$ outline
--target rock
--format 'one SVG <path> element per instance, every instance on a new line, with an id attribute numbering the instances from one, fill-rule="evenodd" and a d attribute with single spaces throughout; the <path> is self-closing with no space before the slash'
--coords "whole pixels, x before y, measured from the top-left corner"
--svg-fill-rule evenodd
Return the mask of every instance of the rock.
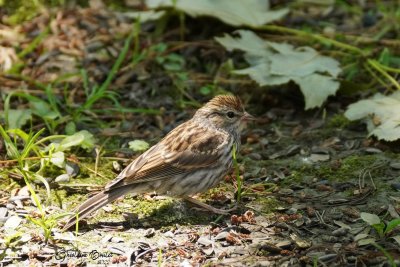
<path id="1" fill-rule="evenodd" d="M 114 170 L 119 173 L 120 172 L 122 171 L 122 167 L 120 163 L 116 161 L 114 161 L 112 162 L 113 168 Z"/>
<path id="2" fill-rule="evenodd" d="M 65 183 L 70 181 L 71 176 L 68 174 L 62 174 L 58 176 L 57 176 L 55 180 L 56 183 Z"/>
<path id="3" fill-rule="evenodd" d="M 65 166 L 66 173 L 72 177 L 76 177 L 78 175 L 80 170 L 79 165 L 78 165 L 75 163 L 71 162 L 67 162 Z"/>
<path id="4" fill-rule="evenodd" d="M 202 236 L 197 240 L 197 244 L 200 244 L 204 246 L 211 246 L 213 243 L 213 241 L 208 238 L 204 236 Z M 225 232 L 223 233 L 228 233 L 226 232 Z"/>
<path id="5" fill-rule="evenodd" d="M 391 186 L 393 189 L 400 191 L 400 183 L 392 183 Z"/>
<path id="6" fill-rule="evenodd" d="M 325 262 L 330 261 L 336 258 L 337 256 L 337 254 L 328 254 L 318 257 L 318 260 Z"/>
<path id="7" fill-rule="evenodd" d="M 295 243 L 297 247 L 298 247 L 302 249 L 306 249 L 311 247 L 312 245 L 311 241 L 306 240 L 301 238 L 295 234 L 291 234 L 290 237 Z"/>
<path id="8" fill-rule="evenodd" d="M 148 238 L 149 238 L 154 236 L 155 234 L 155 229 L 153 228 L 149 228 L 145 231 L 144 236 Z"/>
<path id="9" fill-rule="evenodd" d="M 164 233 L 165 238 L 166 237 L 173 238 L 175 236 L 173 232 L 172 231 L 168 231 Z"/>
<path id="10" fill-rule="evenodd" d="M 4 228 L 9 229 L 15 229 L 19 226 L 22 221 L 22 220 L 23 219 L 18 216 L 12 216 L 8 218 L 4 225 Z"/>
<path id="11" fill-rule="evenodd" d="M 258 153 L 253 153 L 255 152 L 251 153 L 247 156 L 253 160 L 258 161 L 262 159 L 262 156 Z"/>
<path id="12" fill-rule="evenodd" d="M 215 238 L 215 240 L 225 240 L 226 238 L 229 234 L 227 231 L 222 231 L 224 232 L 220 232 Z"/>
<path id="13" fill-rule="evenodd" d="M 7 203 L 6 206 L 7 209 L 10 210 L 14 210 L 16 207 L 17 206 L 11 203 Z"/>
<path id="14" fill-rule="evenodd" d="M 112 237 L 111 240 L 111 242 L 116 243 L 120 243 L 124 242 L 124 239 L 120 237 Z"/>
<path id="15" fill-rule="evenodd" d="M 293 208 L 288 209 L 285 213 L 289 215 L 291 215 L 296 214 L 298 210 L 297 209 L 292 207 Z"/>
<path id="16" fill-rule="evenodd" d="M 273 253 L 280 253 L 282 250 L 283 249 L 269 242 L 263 241 L 259 242 L 252 245 L 252 250 L 258 251 L 261 250 L 267 251 Z"/>
<path id="17" fill-rule="evenodd" d="M 317 163 L 315 162 L 321 162 L 328 161 L 330 159 L 330 155 L 328 154 L 311 154 L 309 158 L 311 162 Z"/>
<path id="18" fill-rule="evenodd" d="M 347 228 L 340 227 L 342 228 L 337 229 L 333 231 L 332 230 L 332 235 L 337 237 L 346 235 L 349 231 L 349 229 Z"/>
<path id="19" fill-rule="evenodd" d="M 283 188 L 281 189 L 280 189 L 278 193 L 284 195 L 290 195 L 294 193 L 295 192 L 291 189 L 287 188 Z"/>
<path id="20" fill-rule="evenodd" d="M 375 154 L 382 153 L 382 150 L 378 149 L 379 148 L 367 147 L 369 148 L 365 148 L 365 152 L 369 154 Z"/>
<path id="21" fill-rule="evenodd" d="M 112 235 L 108 234 L 102 238 L 100 242 L 104 244 L 107 243 L 112 239 Z"/>
<path id="22" fill-rule="evenodd" d="M 284 240 L 279 242 L 275 245 L 278 247 L 284 249 L 288 249 L 292 244 L 293 243 L 289 240 Z"/>

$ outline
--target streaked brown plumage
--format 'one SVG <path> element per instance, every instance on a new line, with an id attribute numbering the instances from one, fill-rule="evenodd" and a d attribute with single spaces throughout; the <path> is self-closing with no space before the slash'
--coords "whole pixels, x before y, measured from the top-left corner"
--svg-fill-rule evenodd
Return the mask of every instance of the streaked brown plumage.
<path id="1" fill-rule="evenodd" d="M 215 97 L 196 112 L 193 118 L 175 128 L 158 143 L 145 152 L 131 163 L 112 181 L 106 185 L 103 191 L 82 203 L 77 209 L 79 219 L 86 217 L 91 213 L 121 196 L 131 192 L 137 194 L 154 191 L 162 195 L 181 197 L 207 208 L 215 212 L 223 212 L 191 198 L 189 196 L 202 192 L 216 185 L 229 170 L 232 165 L 231 151 L 234 144 L 239 148 L 240 144 L 240 133 L 245 121 L 253 118 L 244 109 L 242 103 L 238 97 L 229 95 L 222 95 Z M 63 228 L 68 229 L 76 223 L 76 216 L 71 216 Z"/>

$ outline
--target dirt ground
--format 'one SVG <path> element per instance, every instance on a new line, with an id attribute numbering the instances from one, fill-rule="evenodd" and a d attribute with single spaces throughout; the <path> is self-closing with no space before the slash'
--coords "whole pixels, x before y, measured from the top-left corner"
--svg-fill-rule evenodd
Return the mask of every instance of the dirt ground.
<path id="1" fill-rule="evenodd" d="M 209 37 L 233 29 L 211 19 L 215 27 L 200 27 L 205 20 L 187 18 L 186 41 L 177 42 L 179 23 L 172 19 L 161 37 L 151 35 L 158 26 L 151 23 L 142 25 L 140 37 L 140 51 L 149 50 L 134 68 L 128 67 L 132 59 L 130 54 L 110 86 L 110 90 L 119 93 L 119 106 L 113 106 L 112 101 L 98 102 L 92 109 L 76 114 L 84 95 L 84 78 L 75 74 L 86 70 L 91 84 L 99 83 L 105 79 L 120 52 L 131 29 L 130 21 L 109 9 L 78 8 L 70 10 L 58 10 L 41 14 L 17 26 L 4 26 L 8 31 L 24 32 L 24 38 L 16 33 L 6 42 L 17 43 L 28 52 L 13 66 L 14 71 L 0 75 L 2 98 L 16 90 L 45 100 L 47 87 L 57 96 L 63 116 L 59 124 L 49 124 L 35 117 L 31 125 L 34 132 L 46 127 L 45 136 L 64 132 L 70 120 L 75 121 L 75 128 L 88 130 L 96 136 L 99 153 L 76 150 L 71 150 L 65 159 L 73 177 L 67 181 L 55 182 L 65 170 L 53 168 L 45 172 L 51 186 L 51 198 L 47 199 L 45 187 L 40 182 L 33 184 L 47 215 L 72 211 L 75 206 L 99 189 L 132 159 L 141 154 L 128 149 L 129 140 L 138 139 L 145 140 L 152 146 L 173 128 L 189 118 L 197 108 L 214 94 L 232 92 L 243 98 L 249 112 L 258 117 L 258 121 L 249 125 L 242 137 L 242 147 L 238 161 L 243 184 L 241 201 L 237 210 L 226 216 L 211 214 L 181 200 L 150 194 L 121 198 L 101 209 L 80 226 L 78 233 L 61 231 L 62 220 L 56 220 L 47 241 L 42 228 L 25 217 L 39 218 L 38 208 L 25 185 L 24 179 L 16 173 L 16 163 L 8 157 L 4 141 L 0 140 L 0 221 L 4 223 L 0 230 L 0 263 L 11 266 L 195 266 L 400 266 L 399 227 L 383 235 L 360 218 L 362 213 L 375 214 L 387 222 L 400 217 L 400 160 L 398 143 L 387 143 L 368 138 L 365 125 L 361 122 L 349 122 L 343 115 L 345 108 L 360 95 L 339 94 L 330 98 L 322 108 L 304 112 L 302 96 L 294 84 L 275 88 L 259 88 L 254 82 L 229 76 L 221 65 L 229 55 Z M 198 197 L 205 202 L 219 208 L 229 208 L 235 204 L 238 185 L 233 170 L 219 186 Z M 35 100 L 21 96 L 12 98 L 10 106 L 18 109 L 30 107 Z M 212 94 L 199 93 L 199 88 L 213 82 L 215 71 L 219 76 L 219 86 L 212 89 Z M 136 109 L 121 113 L 122 107 Z M 35 47 L 29 48 L 34 40 L 39 40 Z M 181 57 L 168 56 L 177 52 Z M 1 102 L 2 111 L 7 103 Z M 278 41 L 282 36 L 273 36 Z"/>

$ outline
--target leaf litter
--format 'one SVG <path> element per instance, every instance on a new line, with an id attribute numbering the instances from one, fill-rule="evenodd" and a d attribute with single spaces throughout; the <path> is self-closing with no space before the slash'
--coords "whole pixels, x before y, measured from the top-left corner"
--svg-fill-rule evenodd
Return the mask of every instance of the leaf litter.
<path id="1" fill-rule="evenodd" d="M 220 218 L 198 211 L 192 210 L 178 201 L 164 207 L 158 207 L 161 211 L 129 216 L 132 221 L 107 217 L 109 211 L 132 210 L 134 206 L 127 203 L 133 199 L 127 198 L 109 207 L 76 236 L 71 233 L 60 233 L 58 226 L 52 229 L 54 239 L 45 244 L 41 229 L 25 222 L 23 218 L 28 214 L 36 218 L 40 216 L 29 195 L 23 194 L 11 199 L 7 193 L 2 201 L 3 213 L 1 235 L 1 250 L 5 252 L 2 263 L 20 262 L 26 264 L 61 263 L 53 257 L 58 249 L 78 247 L 81 252 L 90 252 L 96 249 L 112 253 L 111 262 L 123 265 L 157 265 L 160 261 L 167 266 L 186 265 L 255 266 L 311 265 L 317 262 L 323 265 L 337 265 L 363 263 L 367 265 L 383 264 L 386 260 L 382 253 L 366 241 L 360 246 L 357 241 L 362 240 L 381 242 L 393 255 L 398 255 L 399 229 L 394 227 L 392 235 L 379 241 L 374 230 L 360 220 L 362 212 L 373 213 L 386 220 L 385 213 L 394 214 L 393 209 L 399 213 L 399 190 L 388 187 L 387 183 L 395 183 L 399 173 L 396 164 L 399 160 L 389 147 L 362 137 L 362 132 L 349 128 L 332 128 L 324 133 L 324 121 L 316 120 L 314 116 L 302 114 L 289 102 L 285 102 L 283 111 L 269 110 L 262 123 L 251 126 L 244 136 L 244 162 L 241 167 L 241 172 L 245 177 L 243 204 L 232 216 Z M 43 83 L 56 81 L 62 71 L 71 72 L 79 71 L 80 57 L 86 56 L 86 64 L 91 74 L 91 81 L 100 80 L 109 69 L 105 65 L 120 48 L 120 44 L 112 44 L 116 33 L 123 35 L 129 32 L 129 24 L 115 18 L 113 12 L 90 9 L 60 12 L 51 26 L 52 31 L 28 58 L 22 73 Z M 332 72 L 310 66 L 308 73 L 295 73 L 279 65 L 275 66 L 276 74 L 286 81 L 288 77 L 317 74 L 333 79 L 339 70 L 337 65 L 328 62 Z M 270 54 L 281 57 L 279 49 L 296 54 L 303 52 L 321 59 L 313 50 L 298 50 L 290 45 L 275 45 L 269 41 Z M 5 91 L 15 87 L 34 91 L 35 87 L 27 80 L 1 77 Z M 44 14 L 24 27 L 25 41 L 21 48 L 26 48 L 30 31 L 37 30 L 36 25 L 45 25 L 50 19 Z M 163 124 L 168 125 L 173 121 L 186 119 L 190 115 L 174 110 L 165 114 Z M 128 135 L 127 145 L 132 140 L 160 138 L 161 132 Z M 60 145 L 70 149 L 72 144 L 82 144 L 87 135 L 75 137 Z M 168 215 L 170 220 L 162 223 L 153 220 L 165 210 L 174 211 Z M 227 189 L 233 192 L 231 177 L 226 177 L 227 182 L 217 189 L 222 192 Z M 154 127 L 155 123 L 144 120 L 133 132 L 138 132 L 145 127 Z M 199 218 L 204 218 L 206 222 L 183 223 L 192 214 Z M 73 257 L 60 262 L 72 264 L 89 260 Z M 384 159 L 390 163 L 371 168 L 373 161 Z M 47 213 L 60 212 L 60 206 L 47 206 Z M 265 41 L 261 39 L 252 44 L 254 49 L 265 46 Z M 169 102 L 160 97 L 154 106 Z M 77 201 L 65 196 L 67 204 Z M 80 79 L 67 79 L 72 85 Z M 81 92 L 74 90 L 75 97 L 81 97 Z M 319 100 L 313 103 L 320 105 L 327 96 Z M 149 195 L 150 202 L 157 202 L 154 196 Z M 248 57 L 249 63 L 257 59 Z M 88 146 L 94 145 L 89 139 Z M 66 38 L 74 38 L 68 43 Z M 314 155 L 317 160 L 309 160 Z M 13 230 L 8 233 L 5 228 Z M 268 104 L 268 100 L 260 99 Z M 381 192 L 389 192 L 389 196 Z"/>

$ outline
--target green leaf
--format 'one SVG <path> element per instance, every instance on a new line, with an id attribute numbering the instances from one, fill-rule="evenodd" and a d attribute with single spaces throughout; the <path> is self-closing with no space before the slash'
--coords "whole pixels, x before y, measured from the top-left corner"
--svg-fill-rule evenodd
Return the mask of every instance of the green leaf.
<path id="1" fill-rule="evenodd" d="M 56 152 L 51 154 L 50 162 L 57 166 L 61 168 L 63 168 L 65 164 L 65 157 L 64 152 L 60 151 Z"/>
<path id="2" fill-rule="evenodd" d="M 396 218 L 398 219 L 394 219 L 388 222 L 384 231 L 386 235 L 387 232 L 388 233 L 398 226 L 400 225 L 400 218 Z"/>
<path id="3" fill-rule="evenodd" d="M 93 135 L 94 134 L 92 134 L 86 130 L 83 130 L 77 133 L 80 134 L 84 137 L 82 142 L 81 145 L 82 148 L 88 151 L 89 150 L 91 150 L 95 145 L 95 139 Z"/>
<path id="4" fill-rule="evenodd" d="M 20 128 L 27 123 L 27 121 L 31 119 L 32 117 L 32 111 L 29 109 L 21 109 L 17 110 L 13 109 L 9 109 L 8 112 L 8 119 L 5 121 L 8 121 L 8 129 L 18 129 Z"/>
<path id="5" fill-rule="evenodd" d="M 374 238 L 365 238 L 367 239 L 362 239 L 357 242 L 357 243 L 359 246 L 363 246 L 372 244 L 376 242 L 376 239 Z"/>
<path id="6" fill-rule="evenodd" d="M 60 142 L 58 147 L 56 147 L 56 150 L 59 151 L 64 151 L 70 149 L 71 147 L 80 145 L 83 141 L 84 139 L 84 135 L 79 132 L 65 138 Z"/>
<path id="7" fill-rule="evenodd" d="M 347 109 L 344 115 L 350 120 L 356 120 L 365 119 L 369 135 L 373 135 L 382 140 L 390 141 L 394 141 L 400 138 L 400 92 L 396 92 L 390 95 L 386 96 L 379 93 L 374 95 L 372 98 L 359 101 L 350 105 Z"/>
<path id="8" fill-rule="evenodd" d="M 361 212 L 360 215 L 361 219 L 367 223 L 368 224 L 372 226 L 373 225 L 380 224 L 381 222 L 380 218 L 375 214 L 368 213 L 364 212 Z"/>
<path id="9" fill-rule="evenodd" d="M 269 0 L 217 0 L 219 1 L 211 0 L 178 0 L 174 1 L 168 0 L 147 0 L 146 3 L 149 8 L 173 7 L 182 11 L 194 17 L 201 16 L 212 16 L 230 25 L 237 26 L 243 25 L 255 27 L 261 26 L 276 20 L 280 19 L 288 13 L 290 9 L 270 10 Z"/>
<path id="10" fill-rule="evenodd" d="M 240 30 L 236 32 L 239 36 L 235 37 L 227 35 L 215 39 L 230 51 L 236 49 L 241 50 L 245 52 L 244 58 L 250 66 L 244 69 L 234 71 L 234 73 L 242 75 L 248 75 L 261 86 L 269 86 L 285 84 L 292 81 L 298 84 L 305 98 L 305 109 L 320 107 L 328 97 L 335 94 L 338 89 L 340 84 L 335 80 L 341 71 L 339 64 L 335 59 L 320 55 L 317 51 L 310 47 L 304 47 L 296 48 L 289 44 L 283 44 L 265 41 L 252 32 L 244 30 Z"/>
<path id="11" fill-rule="evenodd" d="M 199 90 L 202 95 L 208 95 L 212 92 L 213 86 L 211 85 L 206 85 L 208 86 L 204 86 L 199 89 Z"/>
<path id="12" fill-rule="evenodd" d="M 141 152 L 147 150 L 149 148 L 149 144 L 146 142 L 142 140 L 134 140 L 129 142 L 129 148 L 136 152 Z"/>

